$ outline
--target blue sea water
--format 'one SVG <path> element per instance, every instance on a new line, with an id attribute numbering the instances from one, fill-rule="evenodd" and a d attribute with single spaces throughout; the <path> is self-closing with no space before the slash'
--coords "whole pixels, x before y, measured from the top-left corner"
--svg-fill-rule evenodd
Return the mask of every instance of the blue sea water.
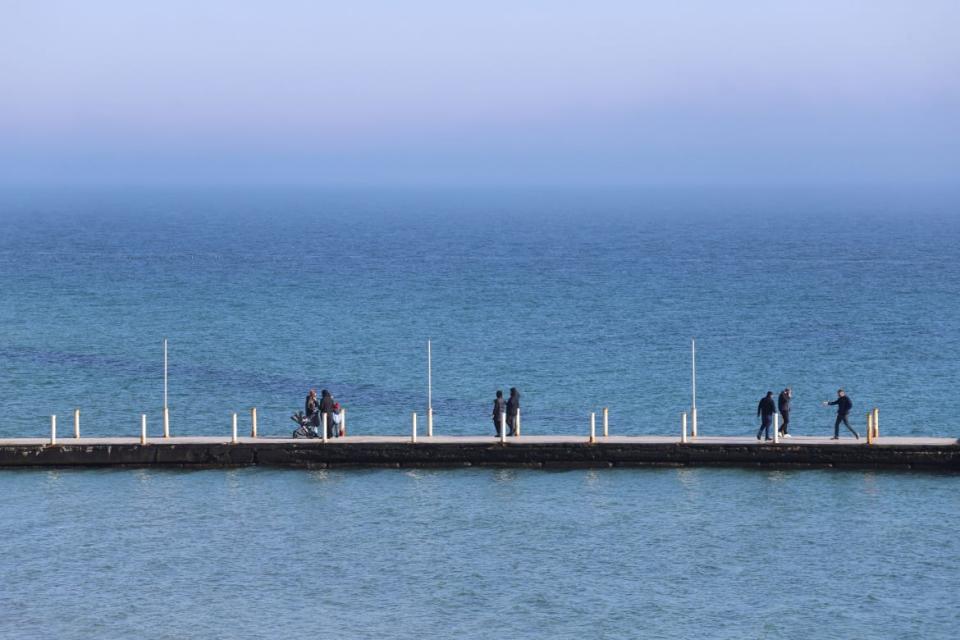
<path id="1" fill-rule="evenodd" d="M 24 190 L 0 192 L 0 437 L 45 435 L 52 413 L 68 426 L 71 409 L 80 407 L 84 435 L 135 435 L 143 412 L 156 436 L 162 407 L 162 338 L 170 339 L 170 419 L 174 435 L 228 433 L 231 412 L 258 406 L 261 434 L 287 435 L 308 387 L 329 388 L 348 409 L 351 433 L 407 433 L 410 412 L 426 410 L 426 339 L 433 342 L 434 406 L 438 434 L 492 433 L 487 415 L 495 389 L 521 388 L 525 434 L 586 433 L 589 412 L 609 406 L 613 434 L 673 433 L 690 401 L 689 340 L 697 337 L 699 427 L 704 434 L 751 434 L 758 399 L 766 390 L 794 387 L 794 433 L 828 434 L 833 420 L 820 403 L 845 386 L 859 415 L 877 405 L 884 435 L 957 435 L 956 369 L 960 358 L 960 192 L 889 188 L 814 190 L 419 190 L 185 189 Z M 949 475 L 816 471 L 668 470 L 537 472 L 484 470 L 316 472 L 253 469 L 232 471 L 33 471 L 0 473 L 0 637 L 642 637 L 953 638 L 960 632 L 957 478 Z"/>

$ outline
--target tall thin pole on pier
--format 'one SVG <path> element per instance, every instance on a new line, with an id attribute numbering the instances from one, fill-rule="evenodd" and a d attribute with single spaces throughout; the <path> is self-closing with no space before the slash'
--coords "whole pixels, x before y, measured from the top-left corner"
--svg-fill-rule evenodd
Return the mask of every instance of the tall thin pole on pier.
<path id="1" fill-rule="evenodd" d="M 428 396 L 427 419 L 427 437 L 433 437 L 433 422 L 432 399 L 432 349 L 431 340 L 428 338 L 427 345 L 428 375 Z"/>
<path id="2" fill-rule="evenodd" d="M 167 339 L 164 337 L 163 344 L 164 383 L 163 414 L 163 438 L 169 438 L 169 421 L 168 398 L 168 362 Z"/>
<path id="3" fill-rule="evenodd" d="M 696 438 L 698 433 L 697 424 L 696 391 L 696 361 L 695 338 L 691 338 L 691 371 L 692 375 L 691 382 L 691 436 Z"/>

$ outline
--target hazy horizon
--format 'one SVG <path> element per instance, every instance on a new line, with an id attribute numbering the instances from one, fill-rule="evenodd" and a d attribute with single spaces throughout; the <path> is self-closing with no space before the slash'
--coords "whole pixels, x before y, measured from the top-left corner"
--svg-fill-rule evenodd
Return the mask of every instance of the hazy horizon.
<path id="1" fill-rule="evenodd" d="M 807 3 L 683 2 L 669 6 L 624 2 L 490 2 L 473 8 L 421 0 L 400 4 L 364 0 L 348 5 L 294 1 L 191 4 L 181 0 L 150 6 L 103 0 L 81 3 L 13 0 L 0 8 L 0 185 L 60 184 L 406 186 L 666 186 L 904 184 L 956 185 L 960 163 L 960 41 L 954 36 L 960 5 L 951 2 L 823 1 Z"/>

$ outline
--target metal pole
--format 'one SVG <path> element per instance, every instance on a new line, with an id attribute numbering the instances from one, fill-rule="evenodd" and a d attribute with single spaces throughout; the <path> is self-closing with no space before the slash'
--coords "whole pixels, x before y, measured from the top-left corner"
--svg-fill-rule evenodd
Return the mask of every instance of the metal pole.
<path id="1" fill-rule="evenodd" d="M 773 423 L 774 431 L 774 435 L 773 440 L 775 444 L 779 443 L 779 430 L 780 416 L 778 413 L 774 413 L 774 425 Z"/>
<path id="2" fill-rule="evenodd" d="M 168 350 L 167 339 L 164 337 L 163 344 L 164 384 L 163 413 L 163 438 L 169 438 L 169 422 L 168 399 Z"/>
<path id="3" fill-rule="evenodd" d="M 417 440 L 417 416 L 416 412 L 412 412 L 412 429 L 411 442 L 416 444 Z"/>
<path id="4" fill-rule="evenodd" d="M 605 438 L 609 436 L 608 419 L 608 408 L 604 407 L 603 410 L 603 435 Z"/>
<path id="5" fill-rule="evenodd" d="M 874 437 L 879 439 L 879 409 L 874 407 L 873 412 L 873 419 Z"/>
<path id="6" fill-rule="evenodd" d="M 76 408 L 74 411 L 74 437 L 79 440 L 80 437 L 80 409 Z"/>
<path id="7" fill-rule="evenodd" d="M 521 412 L 518 406 L 516 410 L 515 425 L 515 437 L 519 437 L 521 434 L 521 418 L 520 416 Z"/>
<path id="8" fill-rule="evenodd" d="M 589 442 L 592 444 L 596 442 L 595 427 L 595 413 L 591 411 L 590 418 L 590 431 Z"/>
<path id="9" fill-rule="evenodd" d="M 692 401 L 691 405 L 692 437 L 696 438 L 698 434 L 697 407 L 696 406 L 696 361 L 695 338 L 691 338 L 691 356 L 692 374 L 691 383 L 692 381 L 691 396 Z"/>
<path id="10" fill-rule="evenodd" d="M 682 411 L 681 416 L 682 427 L 681 432 L 681 438 L 680 443 L 687 443 L 687 413 Z"/>
<path id="11" fill-rule="evenodd" d="M 346 424 L 346 412 L 345 408 L 341 408 L 341 433 L 344 437 L 347 435 Z"/>
<path id="12" fill-rule="evenodd" d="M 500 429 L 500 442 L 506 444 L 506 412 L 501 412 Z"/>
<path id="13" fill-rule="evenodd" d="M 325 411 L 322 415 L 322 427 L 323 431 L 322 436 L 322 442 L 327 444 L 328 440 L 328 415 Z"/>
<path id="14" fill-rule="evenodd" d="M 258 438 L 257 429 L 257 411 L 256 407 L 251 407 L 251 438 Z"/>
<path id="15" fill-rule="evenodd" d="M 234 445 L 238 443 L 237 422 L 237 414 L 235 411 L 232 415 L 232 432 L 231 441 Z"/>
<path id="16" fill-rule="evenodd" d="M 147 418 L 146 414 L 141 414 L 141 424 L 140 445 L 147 445 Z"/>
<path id="17" fill-rule="evenodd" d="M 433 422 L 432 399 L 432 349 L 431 340 L 428 339 L 427 347 L 428 363 L 428 396 L 427 419 L 427 437 L 433 437 Z"/>
<path id="18" fill-rule="evenodd" d="M 51 431 L 50 444 L 55 446 L 56 442 L 56 415 L 51 415 Z"/>
<path id="19" fill-rule="evenodd" d="M 873 420 L 873 411 L 866 413 L 867 421 L 867 444 L 873 444 L 873 433 L 874 429 Z"/>

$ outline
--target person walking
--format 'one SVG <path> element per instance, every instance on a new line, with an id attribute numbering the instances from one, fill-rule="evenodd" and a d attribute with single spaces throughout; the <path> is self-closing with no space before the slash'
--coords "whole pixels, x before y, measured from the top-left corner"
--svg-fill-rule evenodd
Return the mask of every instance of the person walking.
<path id="1" fill-rule="evenodd" d="M 764 434 L 764 439 L 768 441 L 771 440 L 769 430 L 773 416 L 776 412 L 776 407 L 773 400 L 773 391 L 768 391 L 766 395 L 759 402 L 757 410 L 757 416 L 761 418 L 761 425 L 757 435 L 757 439 L 761 440 L 761 434 Z"/>
<path id="2" fill-rule="evenodd" d="M 854 435 L 856 439 L 859 439 L 859 434 L 850 425 L 848 419 L 848 415 L 852 407 L 852 400 L 845 393 L 844 389 L 840 388 L 837 392 L 838 397 L 835 401 L 829 402 L 824 401 L 824 406 L 837 405 L 837 411 L 833 440 L 839 439 L 839 427 L 842 422 Z"/>
<path id="3" fill-rule="evenodd" d="M 507 425 L 509 428 L 508 436 L 516 436 L 516 421 L 519 413 L 520 401 L 520 392 L 515 388 L 510 388 L 510 396 L 507 402 L 506 411 L 507 414 L 506 419 Z"/>
<path id="4" fill-rule="evenodd" d="M 506 411 L 506 404 L 503 398 L 503 394 L 502 390 L 497 390 L 493 408 L 492 417 L 496 434 L 499 438 L 501 431 L 501 417 Z"/>
<path id="5" fill-rule="evenodd" d="M 792 394 L 792 389 L 788 386 L 778 395 L 778 408 L 782 421 L 779 431 L 780 435 L 785 438 L 790 438 L 791 436 L 788 432 L 788 427 L 790 419 L 790 415 Z"/>

